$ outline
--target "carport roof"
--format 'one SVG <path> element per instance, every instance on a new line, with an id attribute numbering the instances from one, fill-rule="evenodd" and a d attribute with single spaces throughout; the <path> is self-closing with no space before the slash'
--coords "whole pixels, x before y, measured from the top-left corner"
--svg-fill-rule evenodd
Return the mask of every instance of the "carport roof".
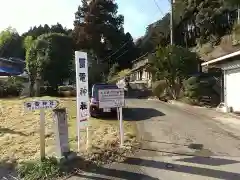
<path id="1" fill-rule="evenodd" d="M 0 76 L 4 76 L 15 75 L 19 75 L 22 73 L 18 71 L 17 72 L 14 68 L 4 67 L 0 67 Z"/>
<path id="2" fill-rule="evenodd" d="M 203 63 L 202 62 L 201 66 L 206 66 L 215 64 L 226 60 L 230 58 L 232 58 L 236 56 L 239 56 L 240 55 L 240 51 L 236 51 L 236 52 L 226 55 L 220 57 Z"/>

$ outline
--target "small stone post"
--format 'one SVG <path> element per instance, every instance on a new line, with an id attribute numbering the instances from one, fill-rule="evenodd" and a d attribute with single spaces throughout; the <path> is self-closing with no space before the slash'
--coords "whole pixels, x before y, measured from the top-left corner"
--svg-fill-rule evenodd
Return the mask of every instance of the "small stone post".
<path id="1" fill-rule="evenodd" d="M 56 144 L 57 156 L 60 158 L 67 155 L 70 151 L 68 140 L 68 126 L 66 110 L 65 108 L 60 108 L 62 109 L 54 109 L 53 112 L 53 120 L 55 132 L 56 138 Z"/>

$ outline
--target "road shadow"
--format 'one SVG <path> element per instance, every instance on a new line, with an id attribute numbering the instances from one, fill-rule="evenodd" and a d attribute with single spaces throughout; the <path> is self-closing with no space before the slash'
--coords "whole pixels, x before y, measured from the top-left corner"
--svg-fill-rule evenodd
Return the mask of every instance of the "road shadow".
<path id="1" fill-rule="evenodd" d="M 113 177 L 115 178 L 119 178 L 127 180 L 132 180 L 136 179 L 138 180 L 142 179 L 147 180 L 160 180 L 157 178 L 151 177 L 151 176 L 138 173 L 126 171 L 114 169 L 105 168 L 105 167 L 96 166 L 85 170 L 85 172 L 92 173 L 96 174 L 101 176 L 101 175 Z M 94 177 L 94 179 L 107 180 L 106 178 L 98 177 Z M 79 174 L 80 175 L 75 174 L 75 176 L 79 176 L 81 177 L 83 175 Z M 92 177 L 89 178 L 92 179 Z"/>
<path id="2" fill-rule="evenodd" d="M 190 163 L 206 165 L 214 166 L 218 166 L 231 164 L 240 163 L 239 161 L 232 160 L 220 158 L 206 157 L 201 157 L 195 156 L 195 157 L 179 159 L 177 161 L 185 162 Z"/>
<path id="3" fill-rule="evenodd" d="M 172 163 L 168 163 L 152 160 L 148 160 L 136 158 L 128 158 L 124 163 L 131 165 L 135 165 L 164 170 L 175 172 L 185 173 L 190 174 L 203 176 L 208 177 L 223 179 L 239 180 L 240 178 L 240 174 L 237 173 L 224 171 L 211 169 L 200 167 L 196 167 L 184 165 L 181 165 Z"/>
<path id="4" fill-rule="evenodd" d="M 181 144 L 169 142 L 161 141 L 157 141 L 145 139 L 141 139 L 142 143 L 147 143 L 145 142 L 149 143 L 147 142 L 151 143 L 164 144 L 172 145 L 181 146 L 189 147 L 189 145 L 187 144 Z"/>
<path id="5" fill-rule="evenodd" d="M 118 112 L 113 112 L 115 113 L 107 113 L 99 115 L 96 117 L 95 118 L 95 119 L 106 120 L 110 121 L 114 121 L 118 120 L 117 113 Z"/>
<path id="6" fill-rule="evenodd" d="M 87 175 L 78 173 L 76 173 L 73 178 L 76 179 L 76 177 L 81 178 L 92 180 L 109 180 L 111 179 L 99 177 Z M 70 178 L 69 180 L 71 180 Z"/>
<path id="7" fill-rule="evenodd" d="M 150 120 L 148 119 L 161 116 L 165 116 L 165 114 L 155 109 L 151 108 L 134 108 L 130 107 L 128 108 L 124 108 L 123 111 L 123 119 L 126 121 L 137 121 Z"/>
<path id="8" fill-rule="evenodd" d="M 3 134 L 7 133 L 12 134 L 16 134 L 22 136 L 27 136 L 27 134 L 17 131 L 9 129 L 10 128 L 6 128 L 0 127 L 0 135 Z"/>
<path id="9" fill-rule="evenodd" d="M 15 179 L 13 178 L 17 179 L 16 176 L 17 178 L 17 174 L 15 169 L 16 165 L 16 164 L 9 163 L 5 162 L 0 162 L 0 178 L 1 180 L 4 179 Z"/>
<path id="10" fill-rule="evenodd" d="M 139 121 L 150 120 L 148 119 L 161 116 L 165 116 L 165 114 L 155 109 L 151 108 L 140 108 L 130 107 L 127 107 L 123 108 L 123 120 L 126 121 Z M 113 112 L 115 113 L 103 113 L 96 118 L 96 119 L 109 120 L 118 120 L 117 116 L 117 112 Z"/>
<path id="11" fill-rule="evenodd" d="M 107 168 L 99 165 L 97 165 L 85 160 L 80 157 L 79 157 L 74 160 L 69 162 L 69 164 L 65 164 L 66 168 L 71 170 L 73 169 L 77 169 L 73 176 L 78 177 L 86 177 L 90 179 L 96 179 L 105 180 L 109 180 L 106 178 L 102 176 L 107 176 L 129 180 L 137 179 L 154 180 L 160 180 L 157 178 L 151 177 L 151 176 L 138 173 L 121 170 Z M 86 173 L 90 173 L 94 174 L 94 176 L 90 175 L 85 175 L 84 172 Z M 96 173 L 96 177 L 95 175 Z"/>

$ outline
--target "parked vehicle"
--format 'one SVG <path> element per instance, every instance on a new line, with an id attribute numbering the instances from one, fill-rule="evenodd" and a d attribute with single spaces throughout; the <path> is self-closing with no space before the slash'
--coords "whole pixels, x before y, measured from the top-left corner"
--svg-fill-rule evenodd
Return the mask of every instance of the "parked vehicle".
<path id="1" fill-rule="evenodd" d="M 92 87 L 91 97 L 90 102 L 90 115 L 93 117 L 98 117 L 105 114 L 113 115 L 116 114 L 116 108 L 103 108 L 105 109 L 99 108 L 99 101 L 98 92 L 99 90 L 108 89 L 118 89 L 117 85 L 107 84 L 94 84 Z"/>

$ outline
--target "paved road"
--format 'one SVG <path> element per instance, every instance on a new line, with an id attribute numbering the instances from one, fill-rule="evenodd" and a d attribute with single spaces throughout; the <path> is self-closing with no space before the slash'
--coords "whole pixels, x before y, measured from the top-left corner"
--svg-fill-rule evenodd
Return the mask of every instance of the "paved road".
<path id="1" fill-rule="evenodd" d="M 93 171 L 89 169 L 89 173 L 85 173 L 72 178 L 71 180 L 84 179 L 122 179 L 153 180 L 157 179 L 164 180 L 190 180 L 219 179 L 240 180 L 240 138 L 238 126 L 234 127 L 216 120 L 222 117 L 221 114 L 214 113 L 207 110 L 195 108 L 185 108 L 156 101 L 141 100 L 133 99 L 127 102 L 130 110 L 125 111 L 125 120 L 137 120 L 141 143 L 141 148 L 135 156 L 120 164 L 118 163 L 103 167 L 97 168 Z"/>

